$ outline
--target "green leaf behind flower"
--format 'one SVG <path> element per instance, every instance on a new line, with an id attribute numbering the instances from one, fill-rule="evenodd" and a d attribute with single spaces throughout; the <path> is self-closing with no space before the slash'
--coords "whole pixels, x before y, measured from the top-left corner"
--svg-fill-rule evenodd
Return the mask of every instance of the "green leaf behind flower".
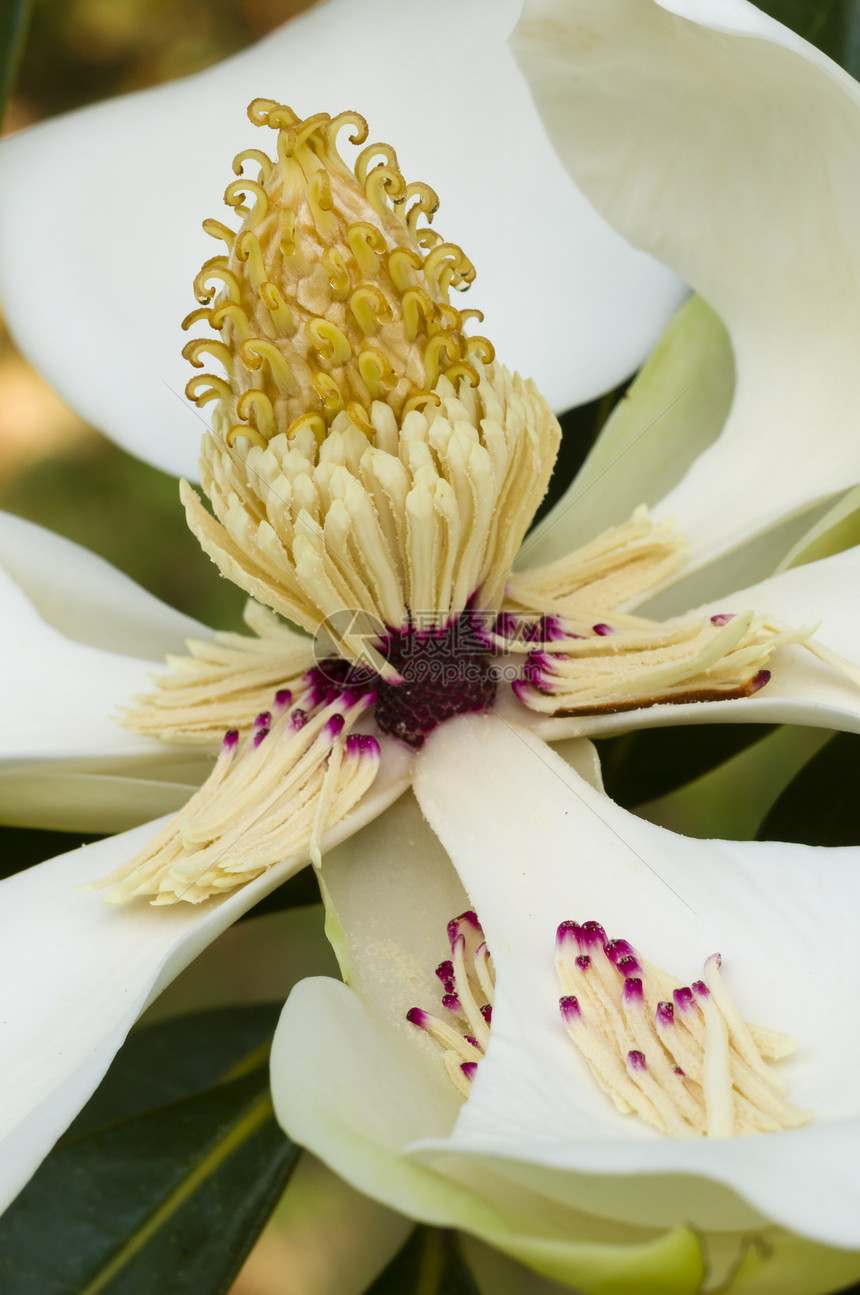
<path id="1" fill-rule="evenodd" d="M 826 54 L 856 78 L 860 78 L 860 7 L 855 0 L 757 0 L 758 7 L 794 31 Z"/>
<path id="2" fill-rule="evenodd" d="M 3 118 L 7 102 L 12 92 L 20 60 L 32 6 L 32 0 L 3 0 L 0 10 L 0 125 Z"/>
<path id="3" fill-rule="evenodd" d="M 860 766 L 860 736 L 848 733 L 837 733 L 797 774 L 774 803 L 758 829 L 756 839 L 794 842 L 828 847 L 860 844 L 860 797 L 858 793 L 858 770 Z"/>
<path id="4" fill-rule="evenodd" d="M 411 1235 L 406 1244 L 368 1290 L 365 1295 L 479 1295 L 479 1291 L 460 1251 L 456 1235 L 450 1231 L 419 1226 Z"/>
<path id="5" fill-rule="evenodd" d="M 168 1289 L 172 1295 L 219 1295 L 227 1290 L 286 1185 L 300 1153 L 275 1123 L 269 1095 L 266 1055 L 279 1008 L 268 1006 L 221 1010 L 161 1023 L 132 1034 L 95 1096 L 0 1222 L 0 1287 L 6 1295 L 49 1295 L 73 1291 L 78 1295 L 145 1295 Z"/>

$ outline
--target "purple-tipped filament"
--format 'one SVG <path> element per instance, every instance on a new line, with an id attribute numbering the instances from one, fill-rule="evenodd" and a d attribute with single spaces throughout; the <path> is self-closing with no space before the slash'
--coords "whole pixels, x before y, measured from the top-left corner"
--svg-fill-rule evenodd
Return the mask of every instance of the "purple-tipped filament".
<path id="1" fill-rule="evenodd" d="M 430 1036 L 441 1049 L 446 1072 L 461 1096 L 467 1096 L 479 1062 L 485 1051 L 489 1039 L 495 983 L 494 969 L 482 928 L 476 914 L 470 909 L 448 922 L 447 931 L 452 957 L 439 963 L 434 973 L 442 988 L 441 1004 L 446 1013 L 444 1017 L 420 1008 L 413 1008 L 407 1014 L 407 1020 Z"/>
<path id="2" fill-rule="evenodd" d="M 608 939 L 601 923 L 565 920 L 556 931 L 556 964 L 563 991 L 559 1006 L 564 1025 L 603 1090 L 622 1114 L 634 1113 L 664 1134 L 678 1138 L 725 1137 L 790 1127 L 804 1122 L 809 1116 L 791 1107 L 782 1095 L 782 1086 L 767 1062 L 785 1054 L 793 1044 L 786 1037 L 745 1024 L 731 1002 L 721 978 L 719 954 L 706 959 L 704 978 L 677 987 L 666 973 L 647 963 L 625 939 Z"/>

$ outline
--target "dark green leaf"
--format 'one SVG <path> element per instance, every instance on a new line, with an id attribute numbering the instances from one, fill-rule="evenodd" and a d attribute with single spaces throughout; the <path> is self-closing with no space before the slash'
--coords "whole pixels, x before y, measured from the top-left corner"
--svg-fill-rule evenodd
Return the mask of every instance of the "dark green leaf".
<path id="1" fill-rule="evenodd" d="M 773 805 L 760 826 L 755 839 L 785 841 L 824 846 L 860 845 L 860 796 L 857 789 L 860 776 L 860 735 L 839 733 L 829 740 L 788 785 Z"/>
<path id="2" fill-rule="evenodd" d="M 6 1295 L 148 1295 L 163 1290 L 175 1295 L 219 1295 L 228 1288 L 285 1187 L 300 1152 L 276 1125 L 272 1112 L 266 1067 L 261 1067 L 237 1080 L 67 1141 L 56 1149 L 0 1222 L 0 1286 Z"/>
<path id="3" fill-rule="evenodd" d="M 0 1223 L 0 1289 L 6 1295 L 144 1295 L 163 1290 L 180 1295 L 218 1295 L 227 1290 L 285 1186 L 300 1152 L 277 1127 L 271 1109 L 265 1060 L 280 1008 L 266 1004 L 205 1012 L 144 1027 L 128 1039 L 98 1091 Z"/>
<path id="4" fill-rule="evenodd" d="M 6 105 L 13 89 L 32 7 L 32 0 L 4 0 L 0 7 L 0 125 L 2 121 Z"/>
<path id="5" fill-rule="evenodd" d="M 774 726 L 755 724 L 706 724 L 641 730 L 595 742 L 601 761 L 607 795 L 626 808 L 633 808 L 676 790 L 720 765 L 774 731 Z"/>
<path id="6" fill-rule="evenodd" d="M 820 49 L 855 77 L 860 77 L 860 4 L 855 0 L 757 0 L 758 7 L 787 26 Z"/>
<path id="7" fill-rule="evenodd" d="M 282 1004 L 253 1004 L 198 1012 L 162 1021 L 133 1032 L 117 1055 L 101 1085 L 70 1128 L 62 1142 L 83 1133 L 179 1100 L 234 1078 L 261 1064 L 265 1060 Z"/>
<path id="8" fill-rule="evenodd" d="M 0 878 L 6 877 L 38 863 L 99 839 L 97 835 L 81 835 L 76 833 L 5 826 L 0 826 Z"/>
<path id="9" fill-rule="evenodd" d="M 418 1226 L 405 1245 L 380 1276 L 367 1291 L 365 1295 L 479 1295 L 478 1289 L 462 1256 L 455 1233 L 450 1231 Z"/>

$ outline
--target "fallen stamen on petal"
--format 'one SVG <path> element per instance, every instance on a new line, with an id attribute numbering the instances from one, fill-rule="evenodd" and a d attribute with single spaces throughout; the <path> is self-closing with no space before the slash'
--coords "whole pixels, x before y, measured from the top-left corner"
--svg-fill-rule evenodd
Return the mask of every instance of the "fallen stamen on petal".
<path id="1" fill-rule="evenodd" d="M 573 637 L 553 645 L 553 653 L 530 658 L 531 670 L 514 686 L 518 699 L 531 709 L 554 715 L 582 715 L 610 713 L 668 703 L 722 700 L 752 695 L 768 683 L 772 675 L 764 666 L 776 648 L 797 644 L 807 647 L 815 627 L 789 629 L 769 622 L 750 611 L 726 618 L 687 617 L 660 624 L 642 624 L 607 634 L 603 625 L 590 637 Z"/>
<path id="2" fill-rule="evenodd" d="M 477 1070 L 478 1061 L 484 1055 L 489 1038 L 495 982 L 493 963 L 478 919 L 474 911 L 468 910 L 448 923 L 447 932 L 453 958 L 439 964 L 435 972 L 445 991 L 441 1003 L 453 1018 L 447 1021 L 424 1009 L 414 1008 L 407 1013 L 407 1020 L 424 1031 L 445 1050 L 443 1059 L 447 1075 L 462 1096 L 466 1097 Z"/>
<path id="3" fill-rule="evenodd" d="M 721 980 L 719 955 L 712 955 L 705 964 L 705 979 L 673 989 L 667 974 L 645 962 L 625 939 L 607 939 L 600 923 L 564 921 L 556 931 L 556 965 L 564 994 L 559 1003 L 562 1018 L 597 1082 L 622 1113 L 634 1111 L 646 1122 L 671 1137 L 725 1137 L 792 1127 L 808 1121 L 809 1114 L 796 1110 L 780 1096 L 785 1087 L 766 1063 L 765 1056 L 786 1055 L 792 1041 L 743 1023 Z"/>

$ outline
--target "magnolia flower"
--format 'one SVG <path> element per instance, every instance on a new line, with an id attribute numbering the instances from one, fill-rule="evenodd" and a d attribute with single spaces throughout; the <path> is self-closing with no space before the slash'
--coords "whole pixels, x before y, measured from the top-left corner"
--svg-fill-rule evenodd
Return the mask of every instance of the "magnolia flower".
<path id="1" fill-rule="evenodd" d="M 218 520 L 185 488 L 188 519 L 210 556 L 255 598 L 248 622 L 256 637 L 202 641 L 128 718 L 135 728 L 193 745 L 229 730 L 213 772 L 177 821 L 146 827 L 11 880 L 5 892 L 22 910 L 39 890 L 36 918 L 9 935 L 10 969 L 20 975 L 29 947 L 39 949 L 39 973 L 27 985 L 50 999 L 56 970 L 40 953 L 63 930 L 64 992 L 86 998 L 87 1026 L 61 1013 L 49 1067 L 43 1049 L 8 1108 L 10 1180 L 21 1180 L 98 1078 L 137 1010 L 204 942 L 310 856 L 315 860 L 391 803 L 411 779 L 423 780 L 423 740 L 453 714 L 507 707 L 547 736 L 695 719 L 784 718 L 857 726 L 858 688 L 827 664 L 857 653 L 857 625 L 845 608 L 844 590 L 858 563 L 854 552 L 779 577 L 664 626 L 631 613 L 640 601 L 679 578 L 687 551 L 667 520 L 654 525 L 643 510 L 562 560 L 508 576 L 546 483 L 557 443 L 557 426 L 537 389 L 502 370 L 487 339 L 468 336 L 448 289 L 466 287 L 475 273 L 463 251 L 423 226 L 437 199 L 425 183 L 407 185 L 390 145 L 362 149 L 351 172 L 337 154 L 336 130 L 346 124 L 362 146 L 366 127 L 354 113 L 305 119 L 271 100 L 256 100 L 251 121 L 275 129 L 274 155 L 247 149 L 235 165 L 255 164 L 258 174 L 231 181 L 226 198 L 243 219 L 238 232 L 209 220 L 228 252 L 207 262 L 194 284 L 201 304 L 190 323 L 209 323 L 221 336 L 191 339 L 184 350 L 193 364 L 208 350 L 223 372 L 191 379 L 189 395 L 217 409 L 203 449 L 203 482 Z M 151 895 L 171 912 L 105 911 L 95 895 L 70 892 L 70 885 L 99 880 L 111 860 L 115 899 Z M 326 622 L 331 644 L 315 661 L 308 640 L 283 627 L 263 604 L 311 631 Z M 11 1003 L 13 1047 L 34 1034 L 32 999 Z M 493 670 L 499 656 L 527 658 L 508 696 Z M 732 532 L 733 542 L 774 521 L 762 513 Z M 693 549 L 694 567 L 708 556 L 704 544 Z M 727 527 L 712 552 L 727 548 Z"/>

